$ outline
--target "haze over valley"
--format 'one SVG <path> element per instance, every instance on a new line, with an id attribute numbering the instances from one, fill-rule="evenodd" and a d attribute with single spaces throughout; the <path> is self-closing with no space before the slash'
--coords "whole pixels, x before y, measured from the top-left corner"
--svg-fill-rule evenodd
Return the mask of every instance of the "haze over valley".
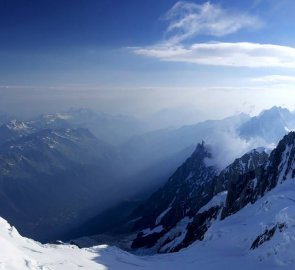
<path id="1" fill-rule="evenodd" d="M 211 270 L 228 269 L 290 270 L 295 268 L 295 88 L 295 58 L 294 21 L 295 3 L 291 0 L 214 0 L 210 1 L 144 0 L 119 1 L 109 0 L 38 1 L 0 0 L 0 270 L 66 270 L 197 269 Z"/>

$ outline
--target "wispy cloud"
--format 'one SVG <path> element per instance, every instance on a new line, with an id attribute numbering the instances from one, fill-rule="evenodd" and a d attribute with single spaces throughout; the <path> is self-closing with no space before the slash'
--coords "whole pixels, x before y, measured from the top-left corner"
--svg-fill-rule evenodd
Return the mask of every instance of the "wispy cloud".
<path id="1" fill-rule="evenodd" d="M 225 9 L 220 6 L 207 2 L 201 5 L 189 2 L 180 1 L 175 4 L 167 13 L 164 18 L 169 21 L 165 39 L 153 45 L 144 47 L 134 47 L 132 49 L 135 54 L 149 57 L 153 57 L 163 61 L 194 63 L 202 65 L 241 67 L 248 67 L 252 68 L 265 67 L 295 68 L 295 48 L 287 46 L 249 42 L 216 42 L 196 43 L 188 44 L 190 38 L 200 35 L 219 37 L 234 33 L 245 28 L 256 28 L 262 25 L 261 20 L 254 16 L 244 13 Z"/>
<path id="2" fill-rule="evenodd" d="M 182 45 L 164 45 L 166 44 L 152 46 L 143 48 L 136 48 L 134 51 L 136 54 L 153 57 L 166 61 L 183 62 L 193 63 L 207 65 L 222 66 L 245 67 L 282 67 L 295 68 L 295 48 L 286 46 L 268 44 L 250 43 L 246 42 L 230 43 L 216 42 L 218 43 L 198 43 L 186 47 Z"/>
<path id="3" fill-rule="evenodd" d="M 178 43 L 198 35 L 203 35 L 219 37 L 234 33 L 244 28 L 256 28 L 262 25 L 262 22 L 257 17 L 242 13 L 230 11 L 209 2 L 200 5 L 192 2 L 179 1 L 170 9 L 164 17 L 169 23 L 166 33 L 166 42 L 171 43 Z"/>

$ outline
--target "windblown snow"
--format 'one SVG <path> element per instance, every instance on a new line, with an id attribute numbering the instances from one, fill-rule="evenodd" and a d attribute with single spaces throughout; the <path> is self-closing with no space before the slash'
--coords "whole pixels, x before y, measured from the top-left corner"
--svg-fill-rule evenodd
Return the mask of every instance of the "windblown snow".
<path id="1" fill-rule="evenodd" d="M 295 269 L 295 181 L 290 179 L 285 181 L 257 201 L 254 205 L 249 204 L 237 213 L 221 221 L 215 221 L 206 233 L 203 241 L 198 241 L 189 247 L 177 253 L 148 256 L 139 256 L 123 251 L 118 248 L 104 245 L 83 249 L 70 245 L 58 245 L 48 244 L 44 245 L 23 237 L 3 219 L 0 219 L 0 270 L 21 270 L 66 270 L 85 269 L 89 270 L 110 269 L 120 270 L 145 269 L 201 269 L 205 270 L 226 269 L 249 269 L 253 270 L 258 269 L 262 270 L 279 269 Z M 213 203 L 223 201 L 224 194 L 220 194 Z"/>

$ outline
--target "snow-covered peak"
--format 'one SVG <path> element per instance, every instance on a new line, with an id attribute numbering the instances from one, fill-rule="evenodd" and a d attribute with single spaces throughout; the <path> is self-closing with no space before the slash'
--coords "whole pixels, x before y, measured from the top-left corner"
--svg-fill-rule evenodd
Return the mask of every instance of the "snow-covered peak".
<path id="1" fill-rule="evenodd" d="M 262 111 L 259 115 L 251 118 L 239 127 L 238 131 L 241 137 L 250 140 L 254 138 L 258 138 L 260 140 L 265 142 L 265 144 L 277 144 L 282 137 L 287 133 L 295 128 L 294 115 L 287 109 L 279 107 L 274 107 L 267 110 Z"/>
<path id="2" fill-rule="evenodd" d="M 12 120 L 5 124 L 5 125 L 8 129 L 14 131 L 18 132 L 27 130 L 29 128 L 26 124 L 26 123 L 16 120 Z"/>

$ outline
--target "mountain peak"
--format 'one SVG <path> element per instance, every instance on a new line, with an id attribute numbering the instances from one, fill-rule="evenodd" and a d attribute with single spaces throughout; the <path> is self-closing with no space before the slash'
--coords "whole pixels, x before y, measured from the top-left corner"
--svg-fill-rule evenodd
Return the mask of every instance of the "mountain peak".
<path id="1" fill-rule="evenodd" d="M 257 116 L 259 117 L 276 115 L 280 115 L 280 116 L 284 117 L 292 113 L 286 108 L 284 108 L 280 106 L 274 106 L 269 109 L 264 110 Z"/>
<path id="2" fill-rule="evenodd" d="M 5 125 L 7 129 L 15 131 L 20 131 L 27 130 L 28 128 L 28 126 L 23 122 L 16 120 L 12 120 L 5 124 Z"/>
<path id="3" fill-rule="evenodd" d="M 206 158 L 212 158 L 211 147 L 208 143 L 207 145 L 203 139 L 202 142 L 197 144 L 197 145 L 194 152 L 193 151 L 192 157 L 196 158 L 197 157 L 205 159 Z"/>
<path id="4" fill-rule="evenodd" d="M 295 125 L 294 118 L 292 114 L 288 109 L 280 107 L 275 106 L 267 110 L 262 111 L 259 115 L 251 118 L 246 122 L 242 124 L 239 128 L 239 135 L 247 140 L 255 138 L 259 138 L 270 144 L 278 143 L 281 138 L 290 130 L 294 129 Z"/>

